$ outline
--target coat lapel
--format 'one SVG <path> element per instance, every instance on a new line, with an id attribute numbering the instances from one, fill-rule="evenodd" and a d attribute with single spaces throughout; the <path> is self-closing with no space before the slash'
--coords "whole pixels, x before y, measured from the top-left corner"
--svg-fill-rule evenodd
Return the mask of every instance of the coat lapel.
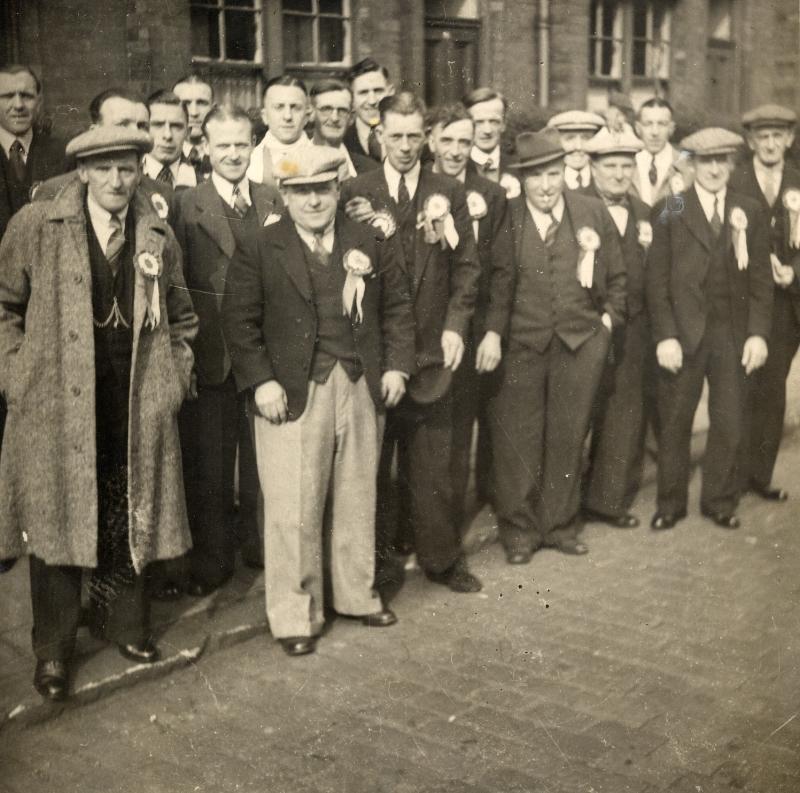
<path id="1" fill-rule="evenodd" d="M 312 288 L 302 243 L 297 233 L 293 222 L 287 213 L 273 228 L 276 230 L 269 243 L 276 251 L 276 257 L 302 296 L 307 299 L 312 298 Z"/>
<path id="2" fill-rule="evenodd" d="M 515 255 L 515 260 L 520 263 L 522 252 L 523 230 L 525 219 L 525 212 L 527 212 L 527 203 L 523 194 L 510 201 L 512 224 L 514 231 Z"/>
<path id="3" fill-rule="evenodd" d="M 235 250 L 235 239 L 228 220 L 221 209 L 221 200 L 210 178 L 196 188 L 195 201 L 197 212 L 198 223 L 220 249 L 227 258 L 231 258 Z"/>
<path id="4" fill-rule="evenodd" d="M 260 184 L 250 181 L 250 191 L 251 199 L 256 210 L 259 228 L 263 226 L 268 216 L 272 213 L 281 211 L 276 209 L 277 203 L 273 197 L 269 189 Z"/>
<path id="5" fill-rule="evenodd" d="M 439 243 L 432 244 L 425 241 L 424 229 L 417 229 L 415 234 L 414 257 L 414 273 L 415 295 L 418 290 L 430 260 L 439 247 Z M 415 218 L 424 208 L 425 202 L 432 192 L 430 188 L 428 173 L 425 169 L 421 169 L 416 193 L 413 201 L 415 209 Z"/>
<path id="6" fill-rule="evenodd" d="M 691 188 L 684 194 L 685 198 L 685 211 L 679 215 L 690 232 L 703 246 L 706 250 L 710 250 L 711 244 L 711 230 L 695 188 Z M 730 209 L 726 205 L 726 212 Z"/>

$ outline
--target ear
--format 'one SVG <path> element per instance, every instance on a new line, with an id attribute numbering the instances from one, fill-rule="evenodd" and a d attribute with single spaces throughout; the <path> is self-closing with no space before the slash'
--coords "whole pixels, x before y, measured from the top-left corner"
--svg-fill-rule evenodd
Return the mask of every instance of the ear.
<path id="1" fill-rule="evenodd" d="M 674 134 L 676 127 L 675 122 L 671 121 L 669 125 L 668 139 L 671 139 Z"/>
<path id="2" fill-rule="evenodd" d="M 379 122 L 374 128 L 376 138 L 383 147 L 384 141 L 384 131 L 381 123 Z"/>
<path id="3" fill-rule="evenodd" d="M 395 86 L 392 82 L 387 85 L 385 96 L 392 96 L 395 94 L 396 88 L 395 90 Z"/>

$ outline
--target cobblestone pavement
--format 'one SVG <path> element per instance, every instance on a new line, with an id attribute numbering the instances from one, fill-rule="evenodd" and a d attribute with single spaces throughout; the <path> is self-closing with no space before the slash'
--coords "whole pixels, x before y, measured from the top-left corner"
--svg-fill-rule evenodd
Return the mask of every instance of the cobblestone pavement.
<path id="1" fill-rule="evenodd" d="M 481 595 L 455 595 L 412 574 L 393 602 L 401 623 L 387 630 L 367 629 L 352 621 L 336 620 L 312 656 L 289 660 L 265 632 L 158 679 L 144 681 L 40 724 L 0 732 L 0 790 L 12 793 L 128 793 L 251 791 L 262 793 L 641 793 L 797 793 L 800 789 L 800 558 L 797 541 L 800 488 L 788 504 L 775 506 L 747 497 L 739 510 L 745 527 L 727 532 L 697 517 L 698 476 L 694 476 L 690 517 L 671 532 L 623 531 L 592 525 L 584 532 L 592 553 L 580 559 L 545 550 L 526 567 L 508 567 L 496 545 L 472 558 L 486 586 Z M 798 436 L 782 454 L 776 480 L 792 486 L 800 461 Z M 652 485 L 642 494 L 638 511 L 646 524 L 654 497 Z"/>

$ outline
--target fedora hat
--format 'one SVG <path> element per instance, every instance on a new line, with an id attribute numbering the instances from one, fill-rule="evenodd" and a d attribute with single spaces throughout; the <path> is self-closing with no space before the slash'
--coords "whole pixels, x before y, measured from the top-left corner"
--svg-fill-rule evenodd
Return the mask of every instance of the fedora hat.
<path id="1" fill-rule="evenodd" d="M 538 132 L 522 132 L 516 138 L 516 151 L 517 161 L 509 164 L 509 168 L 517 170 L 543 165 L 554 161 L 563 159 L 565 152 L 560 142 L 559 135 L 552 130 L 546 130 Z"/>

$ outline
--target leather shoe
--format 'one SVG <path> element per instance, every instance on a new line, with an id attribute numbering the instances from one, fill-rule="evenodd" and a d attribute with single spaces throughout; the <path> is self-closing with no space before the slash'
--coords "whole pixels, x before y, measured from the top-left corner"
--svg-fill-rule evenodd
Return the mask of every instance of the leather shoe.
<path id="1" fill-rule="evenodd" d="M 576 538 L 564 538 L 553 543 L 552 547 L 565 554 L 572 555 L 588 555 L 589 549 L 587 545 Z"/>
<path id="2" fill-rule="evenodd" d="M 673 528 L 678 521 L 685 517 L 685 512 L 680 513 L 656 512 L 651 521 L 651 528 L 655 530 L 668 530 Z"/>
<path id="3" fill-rule="evenodd" d="M 780 488 L 763 487 L 751 484 L 750 490 L 765 500 L 782 502 L 788 500 L 789 495 L 787 491 Z"/>
<path id="4" fill-rule="evenodd" d="M 445 585 L 454 592 L 465 593 L 473 593 L 482 590 L 482 584 L 479 579 L 470 572 L 467 566 L 466 560 L 462 557 L 455 562 L 451 567 L 444 571 L 439 573 L 434 573 L 428 572 L 427 577 L 433 582 Z"/>
<path id="5" fill-rule="evenodd" d="M 223 583 L 213 584 L 194 578 L 190 578 L 187 584 L 186 589 L 187 594 L 193 597 L 200 598 L 206 597 L 216 591 Z"/>
<path id="6" fill-rule="evenodd" d="M 629 513 L 619 516 L 611 516 L 589 510 L 584 510 L 584 516 L 588 522 L 599 522 L 613 527 L 623 529 L 630 529 L 638 527 L 640 523 L 639 519 L 634 515 Z"/>
<path id="7" fill-rule="evenodd" d="M 368 627 L 387 627 L 395 624 L 398 620 L 394 612 L 385 607 L 378 611 L 371 614 L 364 615 L 360 617 L 362 624 Z"/>
<path id="8" fill-rule="evenodd" d="M 38 693 L 46 700 L 56 702 L 66 699 L 68 674 L 66 664 L 62 661 L 54 660 L 37 660 L 33 683 Z"/>
<path id="9" fill-rule="evenodd" d="M 734 513 L 706 511 L 708 510 L 702 510 L 702 515 L 711 520 L 717 525 L 723 528 L 730 529 L 738 529 L 741 525 L 739 518 Z"/>
<path id="10" fill-rule="evenodd" d="M 123 657 L 131 661 L 141 664 L 152 664 L 159 660 L 160 653 L 157 647 L 149 640 L 143 640 L 143 641 L 135 643 L 117 645 L 120 653 Z"/>
<path id="11" fill-rule="evenodd" d="M 151 591 L 150 596 L 153 600 L 164 602 L 170 602 L 180 599 L 183 593 L 179 585 L 173 582 L 168 582 Z"/>
<path id="12" fill-rule="evenodd" d="M 293 657 L 313 653 L 316 648 L 316 637 L 310 636 L 308 637 L 290 637 L 280 638 L 279 641 L 286 654 Z"/>
<path id="13" fill-rule="evenodd" d="M 510 565 L 521 565 L 528 564 L 531 560 L 533 555 L 532 551 L 526 548 L 521 549 L 506 549 L 505 551 L 507 563 Z"/>
<path id="14" fill-rule="evenodd" d="M 0 574 L 8 572 L 15 566 L 17 559 L 15 558 L 9 558 L 0 560 Z"/>

